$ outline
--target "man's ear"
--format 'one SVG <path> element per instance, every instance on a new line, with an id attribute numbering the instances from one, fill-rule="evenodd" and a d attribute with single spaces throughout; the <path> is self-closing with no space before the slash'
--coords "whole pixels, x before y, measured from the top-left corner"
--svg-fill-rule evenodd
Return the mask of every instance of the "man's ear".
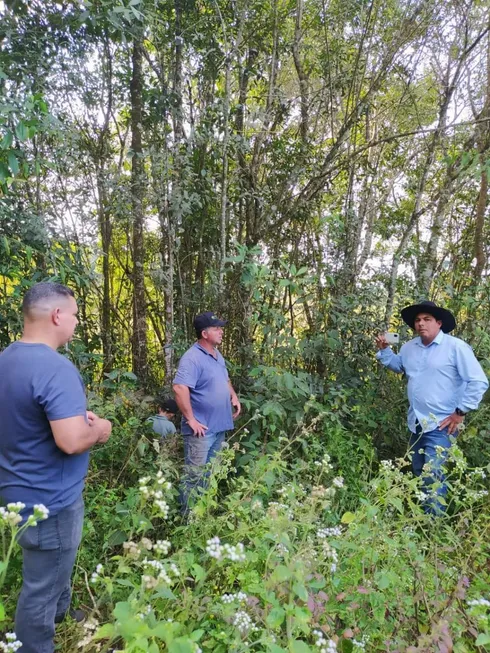
<path id="1" fill-rule="evenodd" d="M 58 326 L 60 322 L 60 308 L 57 308 L 53 310 L 51 314 L 52 323 Z"/>

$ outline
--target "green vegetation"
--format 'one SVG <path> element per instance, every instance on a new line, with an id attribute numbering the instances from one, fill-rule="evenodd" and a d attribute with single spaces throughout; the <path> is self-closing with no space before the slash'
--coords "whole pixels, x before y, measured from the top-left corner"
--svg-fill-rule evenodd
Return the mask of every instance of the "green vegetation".
<path id="1" fill-rule="evenodd" d="M 21 333 L 20 300 L 32 282 L 49 279 L 70 284 L 80 304 L 80 325 L 67 353 L 83 373 L 91 409 L 114 422 L 113 434 L 106 446 L 95 449 L 87 481 L 85 531 L 74 578 L 74 601 L 92 614 L 85 628 L 68 621 L 59 627 L 57 641 L 61 653 L 106 651 L 235 652 L 377 651 L 466 652 L 490 650 L 490 597 L 488 484 L 490 439 L 488 400 L 470 417 L 449 462 L 450 502 L 445 517 L 431 520 L 419 508 L 417 484 L 408 472 L 405 383 L 374 363 L 374 335 L 388 326 L 409 338 L 398 309 L 420 298 L 430 298 L 454 312 L 458 326 L 454 334 L 470 343 L 487 374 L 490 370 L 488 175 L 490 139 L 489 3 L 428 0 L 248 0 L 82 0 L 0 0 L 0 347 L 5 347 Z M 146 423 L 153 395 L 169 391 L 178 358 L 193 340 L 192 319 L 198 312 L 211 309 L 229 319 L 222 349 L 245 410 L 212 477 L 210 489 L 184 524 L 176 507 L 182 456 L 180 437 L 169 439 L 161 451 Z M 15 517 L 0 521 L 3 549 L 0 561 L 0 630 L 11 633 L 21 569 L 18 547 L 11 546 Z"/>

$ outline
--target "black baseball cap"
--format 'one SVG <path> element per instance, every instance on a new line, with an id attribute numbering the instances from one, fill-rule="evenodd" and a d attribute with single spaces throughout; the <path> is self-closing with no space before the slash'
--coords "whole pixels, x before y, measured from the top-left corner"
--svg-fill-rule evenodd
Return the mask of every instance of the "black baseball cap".
<path id="1" fill-rule="evenodd" d="M 194 320 L 194 328 L 199 332 L 209 327 L 220 326 L 225 326 L 228 321 L 220 319 L 213 311 L 209 311 L 203 313 L 196 316 Z"/>
<path id="2" fill-rule="evenodd" d="M 178 412 L 178 407 L 176 401 L 170 398 L 157 398 L 156 402 L 159 408 L 165 411 L 175 414 Z"/>

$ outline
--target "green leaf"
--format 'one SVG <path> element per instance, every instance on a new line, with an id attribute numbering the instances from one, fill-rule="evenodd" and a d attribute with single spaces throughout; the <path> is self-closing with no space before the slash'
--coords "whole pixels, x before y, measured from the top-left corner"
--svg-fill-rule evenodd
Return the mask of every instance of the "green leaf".
<path id="1" fill-rule="evenodd" d="M 0 622 L 4 621 L 5 619 L 5 610 L 4 605 L 1 601 L 0 604 Z"/>
<path id="2" fill-rule="evenodd" d="M 308 593 L 305 586 L 298 582 L 293 584 L 293 590 L 298 597 L 302 600 L 306 602 L 308 599 Z"/>
<path id="3" fill-rule="evenodd" d="M 189 637 L 193 642 L 198 642 L 201 638 L 204 633 L 205 633 L 204 629 L 197 629 L 190 634 Z"/>
<path id="4" fill-rule="evenodd" d="M 345 524 L 349 524 L 353 522 L 355 519 L 355 514 L 351 512 L 345 512 L 342 517 L 341 519 L 341 523 Z"/>
<path id="5" fill-rule="evenodd" d="M 1 162 L 0 163 L 0 183 L 5 181 L 10 178 L 10 172 L 6 165 Z"/>
<path id="6" fill-rule="evenodd" d="M 119 530 L 115 530 L 110 533 L 107 539 L 107 546 L 111 547 L 119 545 L 123 543 L 127 540 L 127 535 L 123 531 Z"/>
<path id="7" fill-rule="evenodd" d="M 11 171 L 13 175 L 14 175 L 18 174 L 20 167 L 19 169 L 19 164 L 17 158 L 14 153 L 10 151 L 7 156 L 8 160 L 8 164 Z"/>
<path id="8" fill-rule="evenodd" d="M 279 627 L 283 622 L 285 618 L 285 614 L 286 614 L 284 609 L 280 607 L 274 607 L 266 617 L 266 623 L 270 628 L 274 629 Z"/>
<path id="9" fill-rule="evenodd" d="M 192 569 L 194 573 L 195 580 L 199 582 L 199 581 L 203 580 L 206 576 L 206 572 L 204 568 L 198 564 L 196 563 L 192 565 Z"/>
<path id="10" fill-rule="evenodd" d="M 25 124 L 21 121 L 20 121 L 15 128 L 15 133 L 17 137 L 20 141 L 25 141 L 28 137 L 28 129 Z"/>
<path id="11" fill-rule="evenodd" d="M 395 507 L 398 511 L 399 513 L 403 513 L 403 507 L 401 499 L 398 497 L 389 497 L 389 503 Z"/>
<path id="12" fill-rule="evenodd" d="M 311 653 L 311 649 L 310 648 L 304 641 L 300 640 L 293 640 L 290 644 L 290 649 L 291 653 Z"/>
<path id="13" fill-rule="evenodd" d="M 123 622 L 132 616 L 132 612 L 130 604 L 127 602 L 118 602 L 115 607 L 113 612 L 115 617 L 119 621 Z"/>
<path id="14" fill-rule="evenodd" d="M 377 583 L 379 588 L 379 589 L 383 590 L 389 587 L 390 583 L 390 579 L 387 574 L 381 574 L 380 578 Z"/>
<path id="15" fill-rule="evenodd" d="M 309 610 L 305 608 L 299 607 L 301 606 L 296 606 L 294 610 L 294 615 L 297 620 L 300 624 L 305 624 L 305 625 L 309 623 L 311 616 L 311 614 Z"/>
<path id="16" fill-rule="evenodd" d="M 291 573 L 290 571 L 286 566 L 282 565 L 278 565 L 275 569 L 273 573 L 273 577 L 277 580 L 282 582 L 287 580 L 291 578 Z"/>
<path id="17" fill-rule="evenodd" d="M 160 588 L 156 593 L 156 596 L 168 599 L 175 600 L 178 598 L 176 596 L 169 587 L 165 587 Z"/>
<path id="18" fill-rule="evenodd" d="M 13 140 L 13 134 L 9 129 L 5 134 L 0 144 L 0 148 L 6 150 L 10 148 L 12 144 Z"/>
<path id="19" fill-rule="evenodd" d="M 115 633 L 114 624 L 108 623 L 100 627 L 97 631 L 93 637 L 94 640 L 98 640 L 112 638 Z"/>
<path id="20" fill-rule="evenodd" d="M 481 646 L 485 645 L 490 644 L 490 634 L 488 633 L 482 633 L 480 634 L 479 634 L 475 642 L 476 646 Z"/>
<path id="21" fill-rule="evenodd" d="M 178 638 L 169 644 L 168 647 L 169 653 L 195 653 L 195 645 L 186 638 Z"/>
<path id="22" fill-rule="evenodd" d="M 160 639 L 168 643 L 168 639 L 172 637 L 174 629 L 172 622 L 160 622 L 155 625 L 155 627 L 151 629 L 151 635 Z"/>

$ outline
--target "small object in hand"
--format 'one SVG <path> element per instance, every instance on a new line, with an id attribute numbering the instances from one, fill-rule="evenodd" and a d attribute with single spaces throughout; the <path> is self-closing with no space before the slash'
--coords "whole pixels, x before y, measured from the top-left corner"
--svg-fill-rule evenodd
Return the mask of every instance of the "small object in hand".
<path id="1" fill-rule="evenodd" d="M 388 332 L 387 331 L 384 335 L 386 342 L 391 345 L 398 345 L 399 343 L 400 338 L 398 333 Z"/>

